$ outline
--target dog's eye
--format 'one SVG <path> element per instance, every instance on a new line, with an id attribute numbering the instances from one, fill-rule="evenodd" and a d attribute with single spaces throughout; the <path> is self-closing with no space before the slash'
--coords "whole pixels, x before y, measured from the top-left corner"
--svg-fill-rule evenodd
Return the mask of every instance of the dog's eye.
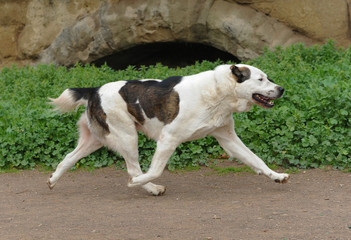
<path id="1" fill-rule="evenodd" d="M 260 78 L 257 80 L 262 81 L 263 81 L 263 78 Z"/>

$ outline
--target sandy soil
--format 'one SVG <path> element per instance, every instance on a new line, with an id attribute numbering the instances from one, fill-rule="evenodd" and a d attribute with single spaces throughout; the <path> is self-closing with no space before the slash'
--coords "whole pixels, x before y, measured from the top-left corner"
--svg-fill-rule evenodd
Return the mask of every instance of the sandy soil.
<path id="1" fill-rule="evenodd" d="M 25 239 L 80 239 L 84 240 L 109 239 L 268 239 L 351 239 L 351 174 L 333 170 L 327 171 L 316 169 L 292 175 L 289 184 L 277 184 L 262 176 L 246 173 L 219 175 L 208 167 L 197 171 L 171 173 L 167 171 L 155 183 L 167 185 L 167 191 L 164 196 L 150 196 L 140 188 L 128 188 L 126 184 L 128 179 L 127 173 L 110 167 L 90 172 L 86 171 L 76 171 L 65 174 L 51 192 L 45 183 L 50 174 L 35 170 L 0 174 L 0 240 Z"/>

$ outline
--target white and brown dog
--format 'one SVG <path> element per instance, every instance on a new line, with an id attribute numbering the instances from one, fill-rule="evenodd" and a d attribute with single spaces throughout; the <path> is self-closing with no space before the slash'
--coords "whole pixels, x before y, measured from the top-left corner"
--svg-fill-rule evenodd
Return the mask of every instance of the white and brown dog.
<path id="1" fill-rule="evenodd" d="M 124 157 L 130 177 L 128 187 L 141 186 L 150 193 L 154 195 L 162 195 L 166 188 L 161 185 L 156 185 L 150 182 L 161 175 L 171 155 L 178 145 L 184 142 L 202 138 L 208 135 L 215 137 L 219 143 L 229 155 L 250 166 L 256 173 L 265 175 L 278 183 L 286 183 L 290 175 L 273 171 L 257 156 L 246 147 L 235 133 L 232 113 L 249 111 L 253 104 L 268 108 L 272 108 L 274 104 L 271 100 L 281 97 L 285 90 L 271 81 L 263 71 L 248 65 L 240 64 L 236 65 L 221 65 L 212 70 L 189 76 L 175 76 L 162 80 L 152 79 L 120 81 L 108 83 L 98 88 L 73 88 L 67 89 L 56 99 L 51 99 L 53 105 L 62 112 L 72 111 L 81 105 L 85 105 L 87 109 L 82 115 L 79 121 L 80 136 L 76 149 L 67 155 L 47 181 L 51 190 L 63 174 L 79 160 L 100 148 L 104 145 L 119 153 Z M 138 161 L 138 131 L 142 131 L 149 137 L 157 141 L 157 147 L 148 171 L 143 174 Z"/>

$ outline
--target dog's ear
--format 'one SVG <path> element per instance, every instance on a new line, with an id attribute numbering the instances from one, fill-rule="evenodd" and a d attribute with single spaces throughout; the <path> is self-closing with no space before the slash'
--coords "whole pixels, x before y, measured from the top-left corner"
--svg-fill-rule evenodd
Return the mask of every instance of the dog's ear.
<path id="1" fill-rule="evenodd" d="M 251 71 L 246 67 L 238 67 L 234 65 L 233 64 L 230 68 L 232 73 L 235 77 L 236 78 L 238 83 L 241 83 L 250 78 L 251 74 Z"/>

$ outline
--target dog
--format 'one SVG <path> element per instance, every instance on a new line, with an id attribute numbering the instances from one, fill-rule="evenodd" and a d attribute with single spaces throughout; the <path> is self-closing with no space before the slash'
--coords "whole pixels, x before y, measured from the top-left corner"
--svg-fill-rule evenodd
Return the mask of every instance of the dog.
<path id="1" fill-rule="evenodd" d="M 111 82 L 96 88 L 68 88 L 56 99 L 50 99 L 52 104 L 61 112 L 70 112 L 82 105 L 86 105 L 86 110 L 82 115 L 78 123 L 79 127 L 79 138 L 77 146 L 72 152 L 67 155 L 47 181 L 48 186 L 51 190 L 62 175 L 78 161 L 104 146 L 121 154 L 125 160 L 129 176 L 128 187 L 140 186 L 153 195 L 161 195 L 167 190 L 165 186 L 154 184 L 150 181 L 160 177 L 170 157 L 178 145 L 184 142 L 202 138 L 208 135 L 213 136 L 228 155 L 237 159 L 249 166 L 258 174 L 262 174 L 279 183 L 284 183 L 288 181 L 289 175 L 284 173 L 278 173 L 270 169 L 263 161 L 244 145 L 234 131 L 234 122 L 232 114 L 249 111 L 254 104 L 258 105 L 264 108 L 272 108 L 274 104 L 273 100 L 279 98 L 283 95 L 284 89 L 270 80 L 264 72 L 252 66 L 241 64 L 234 65 L 220 65 L 213 70 L 203 72 L 188 76 L 173 76 L 163 80 L 155 79 L 132 80 Z M 158 142 L 149 170 L 143 174 L 138 161 L 138 130 Z"/>

